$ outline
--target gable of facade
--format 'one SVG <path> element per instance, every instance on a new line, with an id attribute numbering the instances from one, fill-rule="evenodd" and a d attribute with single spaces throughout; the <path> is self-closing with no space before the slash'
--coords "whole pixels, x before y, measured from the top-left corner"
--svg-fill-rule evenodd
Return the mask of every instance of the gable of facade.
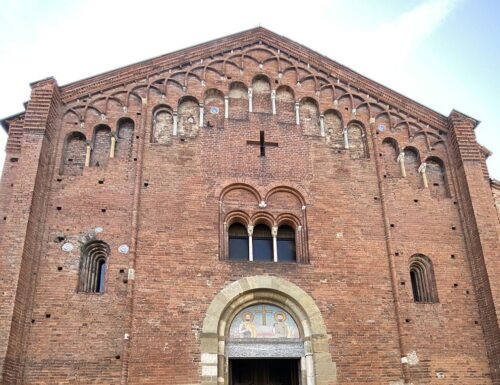
<path id="1" fill-rule="evenodd" d="M 443 377 L 457 384 L 499 383 L 499 337 L 497 312 L 500 296 L 498 228 L 485 161 L 485 151 L 473 137 L 477 121 L 455 110 L 447 118 L 298 44 L 261 27 L 59 87 L 53 78 L 34 83 L 26 112 L 2 121 L 8 130 L 7 159 L 0 189 L 4 218 L 1 229 L 3 293 L 0 334 L 3 382 L 29 384 L 47 380 L 71 383 L 120 383 L 227 384 L 236 381 L 234 359 L 261 359 L 264 351 L 287 351 L 285 358 L 299 361 L 296 381 L 307 385 L 356 382 L 397 384 L 424 383 Z M 257 342 L 234 338 L 262 336 Z M 269 336 L 291 337 L 286 342 Z"/>

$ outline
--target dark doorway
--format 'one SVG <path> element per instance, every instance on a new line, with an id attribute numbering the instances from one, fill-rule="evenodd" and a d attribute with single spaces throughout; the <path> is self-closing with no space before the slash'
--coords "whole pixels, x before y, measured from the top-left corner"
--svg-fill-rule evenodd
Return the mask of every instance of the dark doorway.
<path id="1" fill-rule="evenodd" d="M 270 359 L 231 359 L 229 365 L 230 385 L 299 385 L 299 359 Z"/>

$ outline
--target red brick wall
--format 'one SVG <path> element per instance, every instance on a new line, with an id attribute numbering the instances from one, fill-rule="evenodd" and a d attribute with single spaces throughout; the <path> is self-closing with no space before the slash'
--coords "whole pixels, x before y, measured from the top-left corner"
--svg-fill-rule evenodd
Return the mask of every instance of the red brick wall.
<path id="1" fill-rule="evenodd" d="M 500 270 L 491 260 L 498 247 L 492 234 L 477 236 L 492 220 L 478 204 L 487 190 L 475 183 L 486 183 L 480 166 L 464 166 L 460 140 L 451 141 L 446 119 L 429 115 L 429 123 L 418 122 L 411 114 L 422 106 L 401 104 L 399 112 L 372 96 L 350 87 L 338 71 L 339 81 L 331 79 L 334 67 L 310 68 L 293 57 L 259 66 L 276 48 L 255 43 L 254 60 L 243 61 L 243 71 L 232 65 L 205 73 L 204 82 L 185 76 L 186 69 L 159 70 L 158 81 L 152 88 L 139 74 L 136 82 L 105 91 L 104 96 L 114 95 L 120 102 L 104 99 L 101 94 L 76 101 L 74 85 L 62 90 L 64 117 L 51 118 L 50 134 L 32 151 L 29 134 L 23 142 L 19 164 L 22 172 L 4 171 L 0 193 L 7 200 L 10 183 L 22 181 L 13 204 L 3 209 L 18 222 L 32 220 L 32 227 L 4 227 L 2 250 L 16 250 L 2 265 L 2 342 L 8 343 L 11 319 L 22 325 L 10 332 L 10 348 L 4 370 L 4 384 L 120 384 L 124 375 L 130 384 L 199 384 L 201 372 L 199 334 L 207 307 L 216 294 L 230 282 L 246 276 L 262 274 L 278 275 L 295 283 L 315 299 L 331 337 L 329 349 L 337 366 L 337 384 L 380 384 L 405 378 L 408 383 L 461 385 L 498 384 L 498 379 L 492 380 L 490 364 L 495 365 L 495 348 L 484 336 L 495 338 L 495 305 L 499 300 L 496 285 L 488 286 Z M 220 192 L 231 183 L 246 183 L 264 195 L 275 186 L 285 185 L 301 193 L 306 201 L 309 264 L 256 263 L 223 261 L 219 259 Z M 296 125 L 291 102 L 287 114 L 247 113 L 248 99 L 229 100 L 229 118 L 212 128 L 200 127 L 196 136 L 174 137 L 169 145 L 150 143 L 154 107 L 165 104 L 176 110 L 181 96 L 190 95 L 203 102 L 206 89 L 215 88 L 228 96 L 231 82 L 240 81 L 249 88 L 256 74 L 268 75 L 273 90 L 284 84 L 293 89 L 295 101 L 315 97 L 321 115 L 331 108 L 342 117 L 342 128 L 353 122 L 364 127 L 367 158 L 341 147 L 339 131 L 321 138 L 319 125 Z M 131 157 L 119 156 L 98 167 L 86 167 L 81 175 L 59 175 L 65 139 L 71 131 L 81 131 L 89 141 L 97 124 L 107 124 L 114 133 L 122 116 L 135 121 Z M 104 230 L 96 236 L 111 246 L 104 295 L 77 293 L 80 243 L 98 226 Z M 436 156 L 444 162 L 446 193 L 433 193 L 434 183 L 425 190 L 416 171 L 403 179 L 393 157 L 384 155 L 383 139 L 394 138 L 400 151 L 409 146 L 417 150 L 420 161 Z M 413 302 L 408 264 L 412 254 L 428 255 L 434 266 L 439 304 L 417 304 Z M 266 157 L 259 157 L 259 147 L 247 145 L 247 140 L 258 140 L 260 130 L 266 131 L 266 141 L 278 142 L 278 147 L 266 148 Z M 400 365 L 401 356 L 416 351 L 420 363 L 414 366 Z M 197 57 L 185 55 L 199 79 Z M 280 49 L 294 52 L 299 48 L 284 40 Z M 313 63 L 322 61 L 305 49 L 301 53 Z M 76 246 L 69 254 L 60 249 L 66 241 Z M 117 252 L 121 244 L 130 245 L 129 255 Z M 135 268 L 135 280 L 126 279 L 129 268 Z M 445 372 L 445 380 L 436 380 L 436 372 Z M 24 136 L 30 133 L 30 124 L 24 123 Z M 265 100 L 258 99 L 258 106 L 268 108 Z M 487 303 L 487 314 L 479 310 L 483 303 Z M 335 86 L 327 88 L 320 76 Z M 284 69 L 300 67 L 298 74 Z M 379 88 L 381 100 L 387 90 Z M 205 122 L 210 119 L 205 105 Z"/>

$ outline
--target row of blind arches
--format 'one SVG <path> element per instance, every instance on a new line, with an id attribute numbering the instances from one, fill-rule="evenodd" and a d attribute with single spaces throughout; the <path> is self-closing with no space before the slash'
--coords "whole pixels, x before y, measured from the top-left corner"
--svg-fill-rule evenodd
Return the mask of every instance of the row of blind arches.
<path id="1" fill-rule="evenodd" d="M 450 196 L 444 163 L 441 158 L 434 156 L 429 156 L 424 159 L 421 158 L 420 153 L 416 147 L 408 146 L 400 149 L 398 142 L 393 138 L 384 138 L 382 148 L 385 166 L 385 177 L 405 177 L 412 186 L 419 188 L 429 188 L 432 196 L 442 198 Z"/>
<path id="2" fill-rule="evenodd" d="M 61 170 L 61 175 L 82 175 L 84 167 L 101 167 L 105 166 L 110 158 L 130 159 L 132 154 L 132 150 L 134 131 L 134 122 L 129 118 L 120 118 L 117 123 L 115 133 L 107 124 L 100 124 L 95 127 L 93 131 L 92 139 L 89 141 L 83 133 L 78 131 L 71 132 L 67 135 L 64 143 Z"/>
<path id="3" fill-rule="evenodd" d="M 329 109 L 321 113 L 317 101 L 311 97 L 303 97 L 300 101 L 296 101 L 294 92 L 291 87 L 284 85 L 279 86 L 276 90 L 272 90 L 270 80 L 263 75 L 258 75 L 253 80 L 252 87 L 248 88 L 241 82 L 230 83 L 229 92 L 227 96 L 220 90 L 211 88 L 206 91 L 202 103 L 192 96 L 183 96 L 178 100 L 176 109 L 167 104 L 159 104 L 153 111 L 153 120 L 151 136 L 151 142 L 161 144 L 169 144 L 174 136 L 182 136 L 193 137 L 197 135 L 200 127 L 222 127 L 226 118 L 237 119 L 248 119 L 248 112 L 266 113 L 278 115 L 278 120 L 291 124 L 300 124 L 305 134 L 310 135 L 319 135 L 327 137 L 327 143 L 334 147 L 348 149 L 358 157 L 367 157 L 367 149 L 365 129 L 361 123 L 355 122 L 344 127 L 341 114 L 334 108 Z"/>

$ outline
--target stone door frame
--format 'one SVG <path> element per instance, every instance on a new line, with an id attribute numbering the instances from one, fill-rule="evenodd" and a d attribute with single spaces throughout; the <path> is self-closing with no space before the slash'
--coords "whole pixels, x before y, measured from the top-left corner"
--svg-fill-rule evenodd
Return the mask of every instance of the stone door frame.
<path id="1" fill-rule="evenodd" d="M 283 308 L 293 316 L 302 333 L 305 356 L 301 360 L 301 369 L 302 383 L 309 385 L 329 385 L 336 382 L 336 367 L 329 350 L 329 338 L 319 309 L 312 298 L 303 290 L 294 284 L 282 278 L 269 276 L 254 276 L 241 279 L 228 285 L 217 294 L 207 309 L 200 338 L 201 346 L 202 385 L 228 385 L 228 358 L 225 353 L 225 342 L 229 327 L 234 317 L 244 308 L 253 304 L 262 303 L 269 303 Z"/>

